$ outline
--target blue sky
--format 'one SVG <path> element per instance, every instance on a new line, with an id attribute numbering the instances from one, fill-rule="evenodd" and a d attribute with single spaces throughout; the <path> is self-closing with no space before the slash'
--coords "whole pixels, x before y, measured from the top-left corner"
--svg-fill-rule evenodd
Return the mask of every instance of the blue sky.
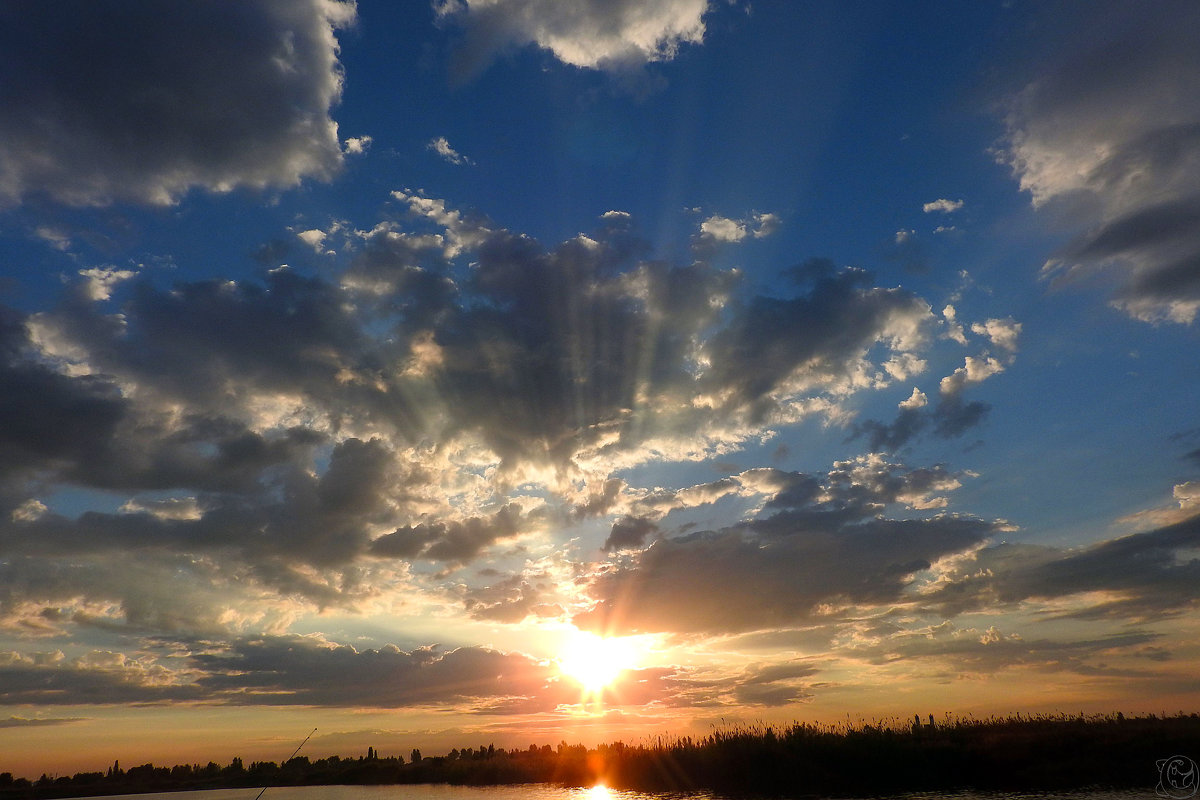
<path id="1" fill-rule="evenodd" d="M 705 730 L 714 719 L 791 720 L 942 713 L 1194 709 L 1200 504 L 1196 317 L 1200 304 L 1200 61 L 1188 34 L 1200 21 L 1191 3 L 856 3 L 672 0 L 248 1 L 232 6 L 12 2 L 0 14 L 0 569 L 0 739 L 16 773 L 99 768 L 115 759 L 267 758 L 315 721 L 314 749 L 446 750 L 482 736 L 506 746 Z M 567 668 L 582 630 L 620 639 L 627 662 L 596 702 Z"/>

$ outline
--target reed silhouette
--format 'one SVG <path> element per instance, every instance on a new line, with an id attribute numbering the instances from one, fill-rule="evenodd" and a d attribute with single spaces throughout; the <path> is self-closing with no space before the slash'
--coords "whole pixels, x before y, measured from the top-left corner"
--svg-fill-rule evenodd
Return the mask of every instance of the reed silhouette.
<path id="1" fill-rule="evenodd" d="M 124 771 L 117 763 L 106 771 L 30 780 L 0 772 L 0 800 L 11 800 L 219 788 L 331 784 L 442 783 L 484 785 L 541 782 L 585 787 L 601 782 L 613 788 L 659 791 L 699 789 L 749 796 L 811 795 L 868 796 L 914 791 L 987 790 L 1026 791 L 1101 788 L 1153 788 L 1158 778 L 1156 761 L 1178 754 L 1200 757 L 1200 714 L 1172 715 L 1021 715 L 914 720 L 895 718 L 856 723 L 722 726 L 703 738 L 663 737 L 632 745 L 617 742 L 590 748 L 565 743 L 507 750 L 490 745 L 457 749 L 443 756 L 424 757 L 415 749 L 407 762 L 401 755 L 383 756 L 371 746 L 364 757 L 311 759 L 301 755 L 281 763 L 253 762 L 247 767 L 237 757 L 228 765 L 137 766 Z"/>

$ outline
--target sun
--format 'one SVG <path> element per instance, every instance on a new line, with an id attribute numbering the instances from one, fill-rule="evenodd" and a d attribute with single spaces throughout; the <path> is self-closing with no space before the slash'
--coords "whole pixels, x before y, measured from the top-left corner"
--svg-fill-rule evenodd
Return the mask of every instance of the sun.
<path id="1" fill-rule="evenodd" d="M 597 693 L 608 687 L 628 669 L 635 666 L 636 654 L 631 641 L 616 637 L 608 638 L 585 632 L 577 632 L 568 639 L 560 653 L 558 664 L 561 673 L 578 682 L 588 693 Z"/>

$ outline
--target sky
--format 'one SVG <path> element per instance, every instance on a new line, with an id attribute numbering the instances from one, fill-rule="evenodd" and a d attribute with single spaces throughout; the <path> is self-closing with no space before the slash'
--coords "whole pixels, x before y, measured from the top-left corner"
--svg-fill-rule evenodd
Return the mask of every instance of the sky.
<path id="1" fill-rule="evenodd" d="M 400 753 L 702 735 L 719 725 L 1056 712 L 1200 711 L 1200 53 L 1197 3 L 703 0 L 258 0 L 200 3 L 8 0 L 0 15 L 0 771 L 33 777 L 128 764 L 283 759 L 314 726 L 306 754 Z M 593 682 L 579 663 L 606 667 Z"/>

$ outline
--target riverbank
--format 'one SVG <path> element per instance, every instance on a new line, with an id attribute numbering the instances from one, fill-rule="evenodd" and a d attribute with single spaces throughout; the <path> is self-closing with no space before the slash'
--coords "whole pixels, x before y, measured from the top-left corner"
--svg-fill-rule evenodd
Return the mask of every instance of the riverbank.
<path id="1" fill-rule="evenodd" d="M 28 781 L 0 773 L 0 800 L 22 800 L 221 788 L 339 784 L 354 785 L 436 783 L 479 785 L 546 783 L 587 786 L 602 782 L 611 787 L 647 791 L 699 789 L 760 795 L 814 795 L 867 796 L 920 791 L 986 790 L 1021 791 L 1071 790 L 1101 787 L 1154 789 L 1159 777 L 1157 762 L 1178 755 L 1200 761 L 1200 714 L 1179 714 L 1172 716 L 1015 716 L 988 719 L 898 720 L 852 725 L 795 724 L 784 728 L 722 728 L 701 739 L 681 738 L 631 745 L 618 742 L 591 748 L 563 743 L 510 751 L 489 746 L 456 750 L 442 757 L 381 757 L 372 750 L 358 758 L 291 759 L 283 764 L 264 762 L 157 767 L 148 763 L 123 770 L 118 763 L 107 771 Z"/>

